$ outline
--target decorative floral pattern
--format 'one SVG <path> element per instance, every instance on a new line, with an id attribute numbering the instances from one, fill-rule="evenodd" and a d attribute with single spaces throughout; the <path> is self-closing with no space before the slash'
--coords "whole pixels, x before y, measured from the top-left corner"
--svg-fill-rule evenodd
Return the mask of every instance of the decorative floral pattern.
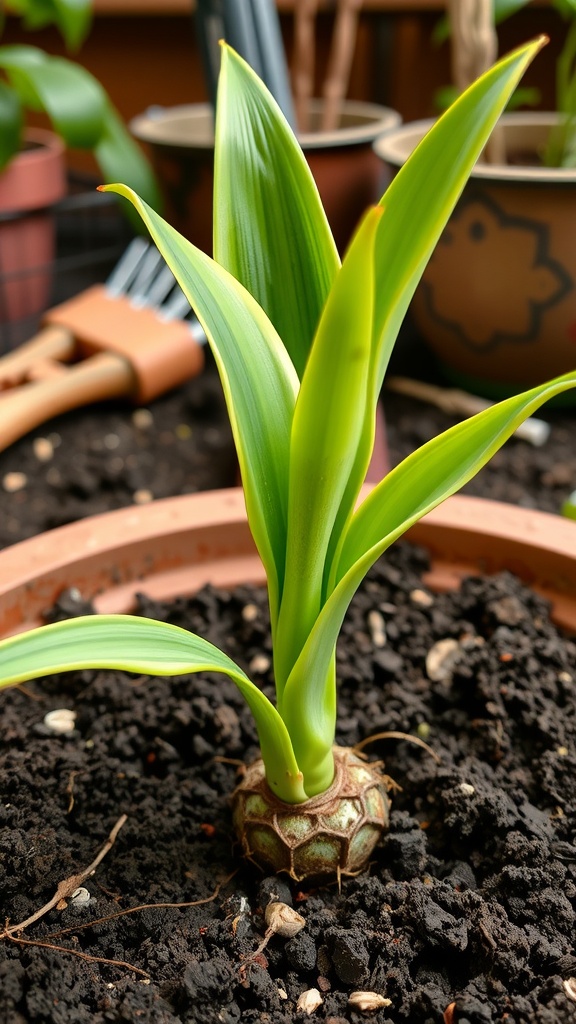
<path id="1" fill-rule="evenodd" d="M 461 203 L 440 240 L 424 276 L 423 286 L 428 313 L 435 322 L 456 332 L 464 345 L 476 351 L 490 351 L 503 342 L 527 343 L 536 340 L 542 316 L 547 309 L 561 301 L 573 287 L 572 278 L 561 264 L 550 255 L 549 226 L 535 219 L 508 215 L 492 198 L 476 191 Z"/>

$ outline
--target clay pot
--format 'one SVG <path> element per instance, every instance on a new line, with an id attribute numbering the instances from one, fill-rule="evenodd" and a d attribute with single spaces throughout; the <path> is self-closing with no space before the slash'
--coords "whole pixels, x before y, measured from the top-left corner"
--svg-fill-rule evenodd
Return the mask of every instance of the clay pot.
<path id="1" fill-rule="evenodd" d="M 539 167 L 538 157 L 557 118 L 555 114 L 513 113 L 500 119 L 510 165 L 477 164 L 428 266 L 412 304 L 413 318 L 424 339 L 435 352 L 448 376 L 471 391 L 497 399 L 574 369 L 576 365 L 576 169 Z M 421 121 L 399 127 L 375 143 L 375 150 L 389 168 L 399 169 L 433 122 Z"/>
<path id="2" fill-rule="evenodd" d="M 212 208 L 214 141 L 212 107 L 208 104 L 194 104 L 167 108 L 154 108 L 132 120 L 130 128 L 135 137 L 149 145 L 153 163 L 164 193 L 167 219 L 186 237 L 208 253 L 212 248 Z M 379 200 L 386 184 L 384 168 L 372 150 L 372 144 L 378 136 L 399 124 L 401 116 L 389 108 L 363 102 L 345 101 L 339 128 L 330 132 L 311 131 L 300 135 L 299 139 L 316 181 L 339 249 L 344 249 L 362 213 L 370 204 Z M 320 124 L 322 101 L 311 101 L 311 125 Z"/>
<path id="3" fill-rule="evenodd" d="M 55 249 L 55 222 L 50 207 L 64 197 L 67 186 L 63 143 L 54 133 L 40 129 L 30 129 L 25 134 L 25 147 L 0 175 L 0 322 L 7 323 L 33 317 L 45 309 L 49 302 Z"/>
<path id="4" fill-rule="evenodd" d="M 242 490 L 230 489 L 161 500 L 142 507 L 127 508 L 82 520 L 12 546 L 0 552 L 0 636 L 20 631 L 41 623 L 45 612 L 65 588 L 77 587 L 84 599 L 92 599 L 97 612 L 126 612 L 133 609 L 136 593 L 142 592 L 159 599 L 193 593 L 206 583 L 230 587 L 243 583 L 262 583 L 265 577 L 246 522 Z M 509 569 L 551 600 L 555 622 L 576 632 L 576 524 L 560 517 L 481 499 L 458 496 L 450 499 L 410 530 L 407 538 L 430 549 L 432 561 L 427 584 L 438 590 L 454 588 L 465 575 Z"/>

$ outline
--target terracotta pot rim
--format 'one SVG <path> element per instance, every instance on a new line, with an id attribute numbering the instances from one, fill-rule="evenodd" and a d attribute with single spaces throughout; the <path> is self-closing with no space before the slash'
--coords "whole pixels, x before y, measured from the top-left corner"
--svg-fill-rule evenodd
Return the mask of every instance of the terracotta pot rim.
<path id="1" fill-rule="evenodd" d="M 24 132 L 23 139 L 27 142 L 36 144 L 35 148 L 21 150 L 17 158 L 20 161 L 28 163 L 42 161 L 46 158 L 42 150 L 47 150 L 51 153 L 59 156 L 64 154 L 65 150 L 65 146 L 60 136 L 48 129 L 36 128 L 27 128 Z"/>
<path id="2" fill-rule="evenodd" d="M 247 526 L 243 494 L 240 487 L 159 500 L 145 506 L 135 506 L 98 515 L 55 529 L 0 551 L 0 636 L 19 631 L 42 622 L 42 615 L 64 589 L 77 586 L 85 599 L 93 599 L 98 612 L 131 611 L 138 591 L 160 599 L 195 591 L 208 582 L 221 586 L 264 582 L 264 573 Z M 454 586 L 466 575 L 510 569 L 553 601 L 555 618 L 560 624 L 576 632 L 576 523 L 561 517 L 485 499 L 455 496 L 424 518 L 407 534 L 409 539 L 430 549 L 432 561 L 428 584 L 440 591 Z"/>
<path id="3" fill-rule="evenodd" d="M 64 143 L 57 134 L 46 129 L 35 128 L 25 130 L 23 140 L 38 144 L 34 148 L 20 151 L 0 175 L 0 213 L 15 213 L 47 208 L 64 197 L 67 188 L 64 157 L 65 151 Z"/>
<path id="4" fill-rule="evenodd" d="M 167 108 L 154 108 L 133 118 L 129 124 L 130 131 L 139 140 L 160 148 L 177 148 L 195 150 L 213 150 L 214 138 L 212 119 L 212 106 L 208 103 L 181 104 Z M 299 140 L 304 151 L 327 149 L 344 146 L 365 145 L 372 142 L 378 137 L 396 127 L 401 121 L 400 114 L 391 108 L 363 101 L 345 100 L 344 105 L 345 117 L 361 122 L 328 132 L 308 132 L 299 134 Z M 311 100 L 311 112 L 321 108 L 322 100 Z M 185 125 L 185 135 L 179 133 Z"/>
<path id="5" fill-rule="evenodd" d="M 471 179 L 498 181 L 502 183 L 524 183 L 539 186 L 564 184 L 569 186 L 576 184 L 576 168 L 563 168 L 479 163 L 473 168 Z M 426 119 L 403 124 L 393 129 L 374 142 L 374 150 L 381 159 L 396 167 L 401 167 L 417 144 L 434 124 L 434 119 Z M 503 115 L 498 123 L 503 127 L 505 139 L 510 139 L 520 132 L 523 139 L 529 134 L 534 137 L 534 146 L 541 143 L 551 128 L 558 123 L 559 115 L 553 112 L 538 112 L 522 111 Z"/>

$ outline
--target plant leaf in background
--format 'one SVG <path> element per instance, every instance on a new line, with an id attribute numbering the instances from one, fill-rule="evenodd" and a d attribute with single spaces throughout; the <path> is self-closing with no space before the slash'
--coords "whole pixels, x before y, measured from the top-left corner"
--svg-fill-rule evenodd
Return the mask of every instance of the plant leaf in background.
<path id="1" fill-rule="evenodd" d="M 559 167 L 557 166 L 571 167 L 576 165 L 576 142 L 575 137 L 576 123 L 576 8 L 571 6 L 571 22 L 564 45 L 556 64 L 556 79 L 557 109 L 563 116 L 558 124 L 551 130 L 543 155 L 543 161 L 546 166 Z"/>
<path id="2" fill-rule="evenodd" d="M 157 246 L 175 275 L 206 332 L 219 368 L 237 450 L 251 529 L 270 582 L 273 626 L 284 574 L 287 513 L 290 433 L 298 385 L 296 373 L 281 341 L 266 315 L 246 289 L 222 267 L 181 236 L 125 186 L 112 185 L 103 190 L 116 192 L 132 202 L 148 227 Z"/>
<path id="3" fill-rule="evenodd" d="M 90 73 L 80 66 L 61 58 L 49 56 L 36 47 L 14 45 L 0 47 L 0 66 L 23 104 L 35 110 L 42 110 L 47 113 L 56 130 L 69 147 L 90 148 L 96 144 L 103 131 L 106 97 L 103 89 Z"/>
<path id="4" fill-rule="evenodd" d="M 92 0 L 15 0 L 4 0 L 8 11 L 23 17 L 24 28 L 32 30 L 39 29 L 51 24 L 55 24 L 64 39 L 68 51 L 73 52 L 78 50 L 90 30 L 92 15 Z"/>
<path id="5" fill-rule="evenodd" d="M 272 780 L 279 779 L 275 790 L 281 798 L 291 801 L 305 799 L 301 776 L 295 761 L 290 739 L 280 715 L 263 693 L 254 685 L 236 663 L 209 642 L 175 625 L 146 618 L 126 615 L 89 615 L 54 624 L 26 634 L 19 634 L 3 643 L 0 670 L 0 689 L 8 678 L 13 682 L 23 682 L 43 674 L 92 668 L 125 670 L 154 676 L 173 676 L 202 671 L 224 673 L 235 683 L 244 697 L 255 719 L 262 749 L 270 760 Z"/>
<path id="6" fill-rule="evenodd" d="M 0 171 L 6 166 L 13 154 L 18 149 L 23 123 L 23 113 L 21 104 L 16 93 L 0 80 Z"/>
<path id="7" fill-rule="evenodd" d="M 154 209 L 158 211 L 162 211 L 162 200 L 158 185 L 150 164 L 143 157 L 140 147 L 128 132 L 120 116 L 109 100 L 105 98 L 102 129 L 101 134 L 94 148 L 94 155 L 101 171 L 103 183 L 116 182 L 120 177 Z M 136 215 L 131 219 L 139 231 L 142 227 L 141 219 Z"/>
<path id="8" fill-rule="evenodd" d="M 301 149 L 275 100 L 262 86 L 251 68 L 229 47 L 223 46 L 217 105 L 214 204 L 214 255 L 254 296 L 276 328 L 301 378 L 321 312 L 340 262 L 317 188 Z"/>

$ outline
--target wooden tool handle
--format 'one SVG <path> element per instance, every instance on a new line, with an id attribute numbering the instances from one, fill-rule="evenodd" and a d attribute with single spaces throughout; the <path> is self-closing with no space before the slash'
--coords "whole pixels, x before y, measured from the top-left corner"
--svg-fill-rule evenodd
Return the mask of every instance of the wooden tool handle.
<path id="1" fill-rule="evenodd" d="M 22 385 L 19 389 L 0 395 L 0 451 L 4 449 L 19 438 L 56 415 L 92 402 L 132 393 L 135 386 L 134 372 L 126 360 L 114 354 L 101 353 L 84 362 L 62 370 L 58 377 Z"/>
<path id="2" fill-rule="evenodd" d="M 39 334 L 20 346 L 14 351 L 0 358 L 0 391 L 5 387 L 14 386 L 29 376 L 30 369 L 38 362 L 46 360 L 57 360 L 68 361 L 73 357 L 75 348 L 75 340 L 71 331 L 59 325 L 52 325 L 43 329 Z"/>

